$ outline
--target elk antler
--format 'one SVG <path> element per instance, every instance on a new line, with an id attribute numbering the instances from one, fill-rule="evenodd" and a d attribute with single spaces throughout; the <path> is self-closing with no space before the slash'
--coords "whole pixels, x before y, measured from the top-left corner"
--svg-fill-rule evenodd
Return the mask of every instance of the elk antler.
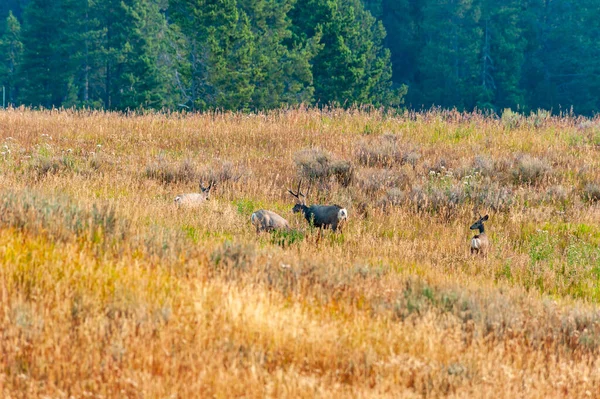
<path id="1" fill-rule="evenodd" d="M 293 196 L 299 199 L 300 196 L 305 197 L 305 195 L 301 193 L 300 188 L 301 188 L 302 180 L 300 180 L 298 184 L 297 192 L 295 193 L 290 189 L 288 189 L 288 192 Z"/>

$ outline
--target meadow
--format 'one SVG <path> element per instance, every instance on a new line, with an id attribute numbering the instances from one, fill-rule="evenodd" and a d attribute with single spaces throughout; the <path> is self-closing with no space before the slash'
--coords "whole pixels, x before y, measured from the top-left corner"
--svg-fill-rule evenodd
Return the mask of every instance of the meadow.
<path id="1" fill-rule="evenodd" d="M 0 112 L 0 395 L 4 398 L 75 398 L 308 397 L 475 397 L 508 398 L 597 397 L 600 391 L 600 285 L 600 119 L 550 115 L 541 111 L 526 117 L 506 111 L 501 118 L 479 114 L 438 111 L 389 115 L 373 110 L 299 109 L 266 113 L 132 114 L 74 111 L 33 111 L 20 108 Z M 291 213 L 295 200 L 286 192 L 301 180 L 313 182 L 309 203 L 336 203 L 349 209 L 349 221 L 341 234 L 326 232 L 320 241 L 301 215 Z M 257 235 L 250 223 L 250 214 L 259 208 L 274 210 L 290 221 L 294 231 Z M 469 255 L 470 225 L 481 215 L 490 214 L 486 229 L 492 245 L 487 257 Z M 199 181 L 217 183 L 209 202 L 197 209 L 177 209 L 173 201 L 178 193 L 197 192 Z"/>

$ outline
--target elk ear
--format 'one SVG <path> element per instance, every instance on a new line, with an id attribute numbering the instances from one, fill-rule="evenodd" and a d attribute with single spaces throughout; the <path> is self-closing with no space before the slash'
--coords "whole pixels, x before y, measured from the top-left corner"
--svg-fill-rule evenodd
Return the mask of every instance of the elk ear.
<path id="1" fill-rule="evenodd" d="M 487 221 L 489 217 L 490 216 L 486 214 L 481 220 L 483 221 Z"/>

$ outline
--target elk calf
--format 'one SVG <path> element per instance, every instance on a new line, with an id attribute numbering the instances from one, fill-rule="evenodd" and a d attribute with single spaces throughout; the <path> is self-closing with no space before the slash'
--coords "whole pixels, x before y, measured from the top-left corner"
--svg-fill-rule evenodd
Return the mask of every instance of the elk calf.
<path id="1" fill-rule="evenodd" d="M 488 220 L 488 214 L 483 217 L 480 216 L 479 220 L 474 223 L 469 229 L 474 230 L 479 229 L 479 234 L 474 236 L 471 240 L 471 254 L 478 254 L 487 255 L 489 244 L 489 240 L 485 232 L 484 225 L 483 223 Z"/>
<path id="2" fill-rule="evenodd" d="M 289 230 L 290 228 L 287 220 L 282 217 L 276 213 L 268 210 L 259 210 L 251 214 L 251 222 L 256 228 L 257 234 L 263 231 L 269 232 L 276 230 Z"/>
<path id="3" fill-rule="evenodd" d="M 292 210 L 295 213 L 302 212 L 308 223 L 320 229 L 330 228 L 335 232 L 339 229 L 341 232 L 341 223 L 348 220 L 348 211 L 338 205 L 316 205 L 306 206 L 306 198 L 310 190 L 310 184 L 306 195 L 300 191 L 302 181 L 300 181 L 296 192 L 295 192 L 288 188 L 288 192 L 298 200 Z"/>
<path id="4" fill-rule="evenodd" d="M 211 190 L 214 186 L 214 182 L 212 180 L 207 188 L 203 186 L 201 181 L 199 185 L 200 189 L 200 193 L 192 193 L 180 194 L 176 196 L 174 202 L 179 207 L 186 207 L 191 208 L 199 206 L 203 204 L 210 199 L 210 194 Z"/>

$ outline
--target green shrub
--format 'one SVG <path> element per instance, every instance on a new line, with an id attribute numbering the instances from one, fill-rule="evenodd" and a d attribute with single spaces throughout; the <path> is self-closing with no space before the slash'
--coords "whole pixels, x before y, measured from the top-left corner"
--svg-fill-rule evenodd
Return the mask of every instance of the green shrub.
<path id="1" fill-rule="evenodd" d="M 270 242 L 275 245 L 278 245 L 285 248 L 302 241 L 305 239 L 305 234 L 301 231 L 293 229 L 288 230 L 274 230 L 270 232 Z"/>

